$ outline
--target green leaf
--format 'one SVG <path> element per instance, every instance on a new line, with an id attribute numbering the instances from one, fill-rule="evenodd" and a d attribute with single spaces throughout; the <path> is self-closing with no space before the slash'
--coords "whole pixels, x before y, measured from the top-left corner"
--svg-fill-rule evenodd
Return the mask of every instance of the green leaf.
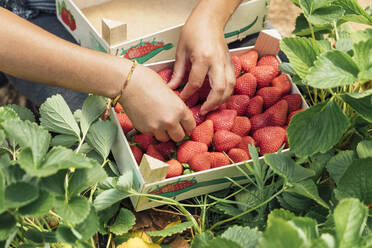
<path id="1" fill-rule="evenodd" d="M 15 183 L 9 184 L 5 189 L 5 204 L 6 208 L 16 208 L 27 205 L 28 204 L 38 198 L 39 193 L 37 187 L 29 183 L 23 182 L 17 182 Z"/>
<path id="2" fill-rule="evenodd" d="M 30 229 L 25 232 L 25 237 L 33 242 L 38 243 L 43 243 L 44 241 L 43 237 L 43 233 L 41 231 L 34 229 Z"/>
<path id="3" fill-rule="evenodd" d="M 30 159 L 29 164 L 33 166 L 33 167 L 37 167 L 41 162 L 48 149 L 51 137 L 48 131 L 34 123 L 28 121 L 14 120 L 3 121 L 2 125 L 7 135 L 15 140 L 19 144 L 21 148 L 29 148 L 32 152 L 29 158 Z"/>
<path id="4" fill-rule="evenodd" d="M 343 94 L 341 95 L 342 99 L 346 102 L 367 121 L 372 122 L 372 89 L 359 93 L 349 93 Z"/>
<path id="5" fill-rule="evenodd" d="M 110 190 L 106 190 L 99 194 L 94 201 L 94 205 L 97 211 L 100 211 L 109 207 L 117 202 L 118 202 L 125 198 L 129 197 L 130 194 L 126 192 L 121 191 L 116 189 L 108 189 Z"/>
<path id="6" fill-rule="evenodd" d="M 225 247 L 234 248 L 243 248 L 235 242 L 230 240 L 225 239 L 220 237 L 217 237 L 212 240 L 209 241 L 207 246 L 200 247 L 203 248 L 227 248 Z"/>
<path id="7" fill-rule="evenodd" d="M 331 2 L 332 1 L 326 0 L 299 0 L 299 4 L 305 15 L 311 15 L 315 10 L 328 6 Z"/>
<path id="8" fill-rule="evenodd" d="M 365 158 L 372 157 L 372 140 L 362 140 L 357 146 L 356 150 L 359 157 L 360 158 Z"/>
<path id="9" fill-rule="evenodd" d="M 106 107 L 106 102 L 104 97 L 89 95 L 84 101 L 82 108 L 82 114 L 80 120 L 81 129 L 84 137 L 86 135 L 91 125 L 104 111 Z"/>
<path id="10" fill-rule="evenodd" d="M 316 220 L 306 217 L 294 217 L 291 221 L 290 219 L 290 223 L 292 223 L 303 231 L 306 236 L 306 239 L 309 240 L 315 239 L 319 237 L 318 229 Z"/>
<path id="11" fill-rule="evenodd" d="M 0 107 L 0 123 L 7 120 L 18 120 L 19 118 L 17 114 L 12 108 L 8 107 Z"/>
<path id="12" fill-rule="evenodd" d="M 97 233 L 99 226 L 99 222 L 97 214 L 93 206 L 91 204 L 89 213 L 85 220 L 81 223 L 79 224 L 75 227 L 76 231 L 80 233 L 82 237 L 81 239 L 83 240 L 87 240 L 91 238 L 95 233 Z"/>
<path id="13" fill-rule="evenodd" d="M 96 164 L 93 168 L 85 169 L 79 169 L 74 172 L 71 176 L 70 180 L 69 181 L 69 194 L 72 195 L 76 195 L 82 192 L 82 191 L 95 184 L 101 182 L 107 178 L 106 172 L 104 170 L 97 162 Z"/>
<path id="14" fill-rule="evenodd" d="M 5 202 L 5 179 L 3 174 L 1 170 L 0 171 L 0 215 L 5 209 L 5 204 L 4 206 Z"/>
<path id="15" fill-rule="evenodd" d="M 132 171 L 128 171 L 124 173 L 119 177 L 115 187 L 120 190 L 125 192 L 126 191 L 130 190 L 132 188 L 133 180 L 133 176 Z"/>
<path id="16" fill-rule="evenodd" d="M 78 142 L 78 138 L 76 136 L 61 134 L 62 135 L 57 135 L 52 138 L 51 145 L 54 146 L 63 146 L 69 148 L 74 145 Z"/>
<path id="17" fill-rule="evenodd" d="M 16 220 L 14 216 L 7 212 L 6 212 L 0 215 L 0 241 L 5 240 L 9 237 L 16 227 Z"/>
<path id="18" fill-rule="evenodd" d="M 296 73 L 291 64 L 289 63 L 284 62 L 280 64 L 279 67 L 279 69 L 282 70 L 280 71 L 291 75 L 295 75 Z"/>
<path id="19" fill-rule="evenodd" d="M 65 193 L 65 191 L 64 184 L 67 172 L 67 170 L 62 170 L 53 175 L 41 179 L 41 180 L 39 184 L 40 188 L 41 188 L 53 194 L 60 195 L 64 195 Z"/>
<path id="20" fill-rule="evenodd" d="M 337 184 L 338 184 L 340 179 L 341 179 L 345 172 L 349 167 L 352 163 L 352 162 L 358 158 L 355 152 L 350 150 L 345 150 L 347 151 L 342 151 L 337 154 L 337 155 L 330 159 L 326 167 L 330 175 L 335 182 Z"/>
<path id="21" fill-rule="evenodd" d="M 5 106 L 8 107 L 14 110 L 17 114 L 21 120 L 29 120 L 31 122 L 35 122 L 35 117 L 31 110 L 25 107 L 20 106 L 15 104 L 10 104 Z"/>
<path id="22" fill-rule="evenodd" d="M 99 231 L 101 234 L 105 234 L 107 233 L 106 229 L 105 229 L 109 221 L 116 215 L 118 211 L 121 207 L 119 202 L 118 202 L 103 210 L 98 212 L 99 224 Z"/>
<path id="23" fill-rule="evenodd" d="M 97 122 L 93 124 L 89 130 L 87 137 L 87 141 L 89 145 L 95 149 L 102 157 L 104 159 L 106 159 L 109 154 L 111 147 L 115 140 L 116 136 L 117 129 L 115 123 L 111 121 L 97 121 Z"/>
<path id="24" fill-rule="evenodd" d="M 357 198 L 363 202 L 367 205 L 372 203 L 372 179 L 371 181 L 372 173 L 372 158 L 362 159 L 354 160 L 341 178 L 338 185 L 337 190 L 336 197 L 339 199 L 344 197 L 344 196 Z"/>
<path id="25" fill-rule="evenodd" d="M 310 86 L 317 88 L 324 89 L 348 85 L 353 83 L 358 79 L 359 68 L 348 54 L 337 50 L 333 50 L 320 55 L 314 63 L 314 67 L 310 71 L 306 78 Z"/>
<path id="26" fill-rule="evenodd" d="M 180 224 L 175 225 L 162 230 L 157 231 L 147 232 L 147 234 L 153 237 L 167 237 L 177 233 L 181 233 L 192 226 L 193 225 L 191 221 L 187 221 L 189 222 L 184 222 Z"/>
<path id="27" fill-rule="evenodd" d="M 298 38 L 285 38 L 280 42 L 280 46 L 281 50 L 283 50 L 297 74 L 303 79 L 305 79 L 307 75 L 310 71 L 310 68 L 314 65 L 314 61 L 316 61 L 318 55 L 321 55 L 322 49 L 318 43 L 314 40 L 306 38 L 302 38 L 296 37 Z"/>
<path id="28" fill-rule="evenodd" d="M 325 233 L 327 234 L 322 234 L 320 238 L 312 240 L 311 248 L 333 248 L 337 247 L 335 245 L 336 242 L 335 239 L 332 235 Z"/>
<path id="29" fill-rule="evenodd" d="M 42 216 L 48 214 L 50 209 L 52 209 L 54 202 L 54 196 L 48 192 L 44 190 L 39 190 L 39 196 L 37 199 L 30 203 L 20 208 L 19 211 L 22 215 L 30 217 L 37 217 Z"/>
<path id="30" fill-rule="evenodd" d="M 133 227 L 136 222 L 136 219 L 134 215 L 130 210 L 123 208 L 121 208 L 119 214 L 116 219 L 113 225 L 109 228 L 111 232 L 117 235 L 121 235 L 127 233 Z"/>
<path id="31" fill-rule="evenodd" d="M 273 154 L 265 154 L 264 157 L 265 162 L 267 163 L 274 172 L 274 173 L 279 175 L 288 180 L 288 182 L 293 183 L 302 181 L 306 179 L 315 175 L 315 172 L 309 169 L 303 167 L 295 163 L 295 161 L 287 154 L 283 154 L 281 153 L 277 154 L 271 153 Z"/>
<path id="32" fill-rule="evenodd" d="M 60 216 L 66 221 L 72 224 L 78 224 L 85 220 L 85 219 L 88 215 L 90 211 L 90 207 L 89 203 L 87 199 L 81 196 L 73 196 L 67 203 L 64 198 L 65 197 L 57 197 L 55 203 L 55 212 Z"/>
<path id="33" fill-rule="evenodd" d="M 283 219 L 287 221 L 291 220 L 295 217 L 296 217 L 294 213 L 290 212 L 289 210 L 281 209 L 273 209 L 268 216 L 267 225 L 268 226 L 272 225 L 271 224 L 271 221 L 277 218 L 279 218 Z"/>
<path id="34" fill-rule="evenodd" d="M 360 6 L 356 0 L 335 0 L 334 3 L 339 6 L 340 6 L 346 10 L 346 11 L 344 19 L 348 21 L 352 21 L 364 24 L 371 25 L 372 25 L 372 17 Z"/>
<path id="35" fill-rule="evenodd" d="M 331 149 L 341 138 L 346 131 L 349 125 L 349 120 L 335 101 L 331 100 L 326 102 L 315 105 L 308 109 L 297 114 L 291 119 L 290 124 L 287 130 L 288 137 L 291 151 L 292 151 L 298 156 L 302 157 L 312 155 L 319 152 L 324 153 Z"/>
<path id="36" fill-rule="evenodd" d="M 56 231 L 56 239 L 60 242 L 66 243 L 73 244 L 77 241 L 77 237 L 76 237 L 71 229 L 67 226 L 63 225 L 59 225 Z"/>
<path id="37" fill-rule="evenodd" d="M 362 41 L 354 45 L 353 49 L 354 53 L 354 59 L 356 63 L 359 67 L 360 68 L 360 72 L 357 77 L 361 80 L 371 80 L 372 78 L 372 48 L 371 50 L 372 44 L 372 39 L 371 39 L 367 41 Z"/>
<path id="38" fill-rule="evenodd" d="M 356 31 L 351 33 L 351 37 L 353 41 L 355 44 L 360 42 L 361 41 L 367 41 L 371 39 L 372 39 L 372 29 L 370 28 L 365 28 L 367 29 Z"/>
<path id="39" fill-rule="evenodd" d="M 256 229 L 258 228 L 252 229 L 250 227 L 232 226 L 234 227 L 229 227 L 221 236 L 221 237 L 235 242 L 241 246 L 241 247 L 248 248 L 253 248 L 257 246 L 258 244 L 258 240 L 261 238 L 262 234 L 261 232 Z"/>
<path id="40" fill-rule="evenodd" d="M 312 34 L 311 33 L 308 22 L 303 13 L 301 13 L 296 19 L 295 29 L 292 33 L 298 36 L 309 36 Z M 333 27 L 329 24 L 325 25 L 317 25 L 313 26 L 313 31 L 315 34 L 324 32 L 330 32 L 330 31 L 332 28 Z"/>
<path id="41" fill-rule="evenodd" d="M 316 10 L 308 16 L 307 17 L 308 21 L 316 25 L 323 25 L 330 24 L 336 21 L 341 17 L 342 17 L 344 13 L 343 9 L 337 6 L 328 6 L 326 7 L 320 8 Z"/>
<path id="42" fill-rule="evenodd" d="M 316 184 L 310 179 L 308 179 L 297 183 L 293 183 L 293 186 L 295 186 L 287 191 L 296 193 L 311 199 L 323 207 L 327 209 L 329 209 L 329 206 L 320 198 Z"/>
<path id="43" fill-rule="evenodd" d="M 317 40 L 318 44 L 321 46 L 324 51 L 328 51 L 332 50 L 332 45 L 329 40 Z"/>
<path id="44" fill-rule="evenodd" d="M 359 247 L 358 245 L 361 239 L 361 235 L 366 223 L 368 213 L 367 209 L 359 200 L 355 199 L 346 199 L 341 201 L 340 201 L 334 211 L 334 218 L 336 235 L 337 243 L 337 247 L 340 248 Z"/>
<path id="45" fill-rule="evenodd" d="M 346 53 L 351 50 L 353 49 L 353 40 L 350 38 L 339 38 L 336 43 L 336 49 Z"/>
<path id="46" fill-rule="evenodd" d="M 77 123 L 74 118 L 72 113 L 67 104 L 61 95 L 54 95 L 46 100 L 41 106 L 39 112 L 40 110 L 40 116 L 41 125 L 50 131 L 57 133 L 72 135 L 77 136 L 80 140 L 80 130 Z"/>

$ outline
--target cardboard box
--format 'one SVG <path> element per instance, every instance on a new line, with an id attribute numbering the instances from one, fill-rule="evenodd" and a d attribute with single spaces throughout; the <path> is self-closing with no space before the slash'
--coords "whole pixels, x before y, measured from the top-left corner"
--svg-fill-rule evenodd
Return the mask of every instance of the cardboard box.
<path id="1" fill-rule="evenodd" d="M 150 63 L 167 60 L 174 58 L 181 29 L 188 16 L 198 0 L 85 0 L 56 0 L 57 12 L 57 17 L 80 45 L 86 47 L 115 55 L 137 60 L 140 63 Z M 266 23 L 267 7 L 269 0 L 245 0 L 237 9 L 228 22 L 225 29 L 225 36 L 228 43 L 241 39 L 252 33 L 256 33 L 263 29 Z"/>
<path id="2" fill-rule="evenodd" d="M 112 152 L 117 163 L 120 172 L 123 173 L 129 171 L 133 173 L 134 188 L 139 192 L 149 194 L 155 194 L 172 198 L 176 200 L 181 200 L 193 197 L 227 188 L 232 185 L 232 180 L 241 184 L 249 182 L 240 170 L 242 170 L 249 174 L 247 169 L 243 162 L 238 163 L 181 176 L 174 178 L 165 179 L 168 165 L 165 163 L 144 154 L 141 164 L 138 166 L 131 152 L 128 141 L 119 124 L 114 109 L 111 109 L 111 116 L 113 116 L 118 128 L 116 140 L 112 148 Z M 279 46 L 280 36 L 276 30 L 266 30 L 261 32 L 254 47 L 259 52 L 260 56 L 267 55 L 277 55 L 279 51 Z M 136 211 L 140 211 L 161 205 L 159 202 L 152 201 L 145 197 L 132 197 L 131 200 Z M 155 71 L 173 67 L 174 60 L 147 65 Z M 252 47 L 234 49 L 230 51 L 231 54 L 239 56 L 249 51 Z M 293 83 L 291 93 L 301 94 L 298 89 Z M 308 108 L 305 101 L 303 98 L 302 108 Z M 289 152 L 288 148 L 282 152 Z M 263 157 L 260 157 L 260 161 L 263 162 Z M 247 163 L 253 163 L 250 159 Z"/>

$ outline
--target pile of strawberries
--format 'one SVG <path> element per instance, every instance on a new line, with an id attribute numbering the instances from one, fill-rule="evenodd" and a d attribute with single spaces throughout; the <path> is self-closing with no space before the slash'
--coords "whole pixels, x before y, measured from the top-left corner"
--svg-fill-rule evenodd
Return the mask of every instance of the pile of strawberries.
<path id="1" fill-rule="evenodd" d="M 288 148 L 288 142 L 286 134 L 286 128 L 293 115 L 302 110 L 302 97 L 298 94 L 290 94 L 292 85 L 290 80 L 286 74 L 281 74 L 278 67 L 280 63 L 275 56 L 267 55 L 260 58 L 256 50 L 250 50 L 249 52 L 240 56 L 231 56 L 234 66 L 237 79 L 233 95 L 218 109 L 203 116 L 199 113 L 202 103 L 206 100 L 211 88 L 207 77 L 202 87 L 185 102 L 192 112 L 197 125 L 190 137 L 186 137 L 183 141 L 177 144 L 171 141 L 165 142 L 158 142 L 153 137 L 143 134 L 138 134 L 133 137 L 131 143 L 131 149 L 138 164 L 141 160 L 143 153 L 170 164 L 167 177 L 176 177 L 188 171 L 201 171 L 243 161 L 250 160 L 248 144 L 258 147 L 260 155 L 276 152 L 284 145 Z M 133 124 L 118 104 L 115 108 L 118 119 L 125 134 L 133 129 Z M 168 83 L 172 75 L 172 69 L 165 69 L 157 73 Z M 175 90 L 175 94 L 179 94 L 180 90 Z"/>

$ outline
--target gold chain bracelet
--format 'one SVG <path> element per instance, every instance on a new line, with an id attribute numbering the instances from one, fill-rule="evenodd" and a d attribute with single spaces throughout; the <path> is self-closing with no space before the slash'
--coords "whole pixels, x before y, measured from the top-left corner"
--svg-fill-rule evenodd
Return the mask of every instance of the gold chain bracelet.
<path id="1" fill-rule="evenodd" d="M 120 92 L 115 98 L 111 100 L 111 105 L 114 106 L 115 106 L 122 95 L 131 78 L 138 63 L 136 60 L 132 60 L 132 64 L 133 63 L 131 68 L 123 85 Z"/>

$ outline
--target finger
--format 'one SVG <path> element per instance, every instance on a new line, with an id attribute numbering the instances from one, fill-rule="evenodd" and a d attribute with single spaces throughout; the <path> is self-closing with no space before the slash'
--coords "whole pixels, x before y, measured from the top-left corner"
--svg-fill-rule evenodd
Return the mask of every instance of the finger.
<path id="1" fill-rule="evenodd" d="M 225 75 L 224 65 L 216 65 L 211 68 L 208 75 L 210 79 L 211 89 L 206 101 L 202 106 L 200 112 L 203 116 L 204 115 L 215 108 L 216 107 L 223 102 L 226 88 Z"/>
<path id="2" fill-rule="evenodd" d="M 169 136 L 173 141 L 178 142 L 182 141 L 185 136 L 185 133 L 183 129 L 180 124 L 178 124 L 172 128 L 168 129 L 167 131 Z"/>
<path id="3" fill-rule="evenodd" d="M 187 112 L 185 112 L 185 116 L 184 117 L 181 121 L 181 124 L 183 128 L 186 133 L 186 134 L 191 135 L 192 132 L 196 125 L 196 123 L 192 113 L 190 110 L 187 110 Z"/>
<path id="4" fill-rule="evenodd" d="M 186 57 L 184 53 L 183 53 L 179 55 L 177 53 L 176 60 L 174 66 L 174 70 L 172 76 L 172 78 L 168 84 L 168 85 L 171 89 L 175 89 L 179 87 L 182 82 L 184 75 L 186 71 Z"/>
<path id="5" fill-rule="evenodd" d="M 156 130 L 154 133 L 155 138 L 159 141 L 163 142 L 167 142 L 169 139 L 169 137 L 167 133 L 163 130 Z"/>
<path id="6" fill-rule="evenodd" d="M 226 102 L 228 100 L 232 93 L 233 93 L 236 81 L 235 75 L 235 71 L 233 68 L 232 64 L 226 64 L 225 67 L 226 77 L 225 75 L 226 81 L 226 88 L 223 96 L 222 103 Z"/>
<path id="7" fill-rule="evenodd" d="M 182 91 L 180 95 L 181 99 L 185 100 L 187 99 L 197 91 L 203 84 L 206 75 L 208 71 L 209 67 L 208 65 L 200 61 L 197 61 L 192 64 L 191 72 L 190 70 L 189 80 Z"/>

